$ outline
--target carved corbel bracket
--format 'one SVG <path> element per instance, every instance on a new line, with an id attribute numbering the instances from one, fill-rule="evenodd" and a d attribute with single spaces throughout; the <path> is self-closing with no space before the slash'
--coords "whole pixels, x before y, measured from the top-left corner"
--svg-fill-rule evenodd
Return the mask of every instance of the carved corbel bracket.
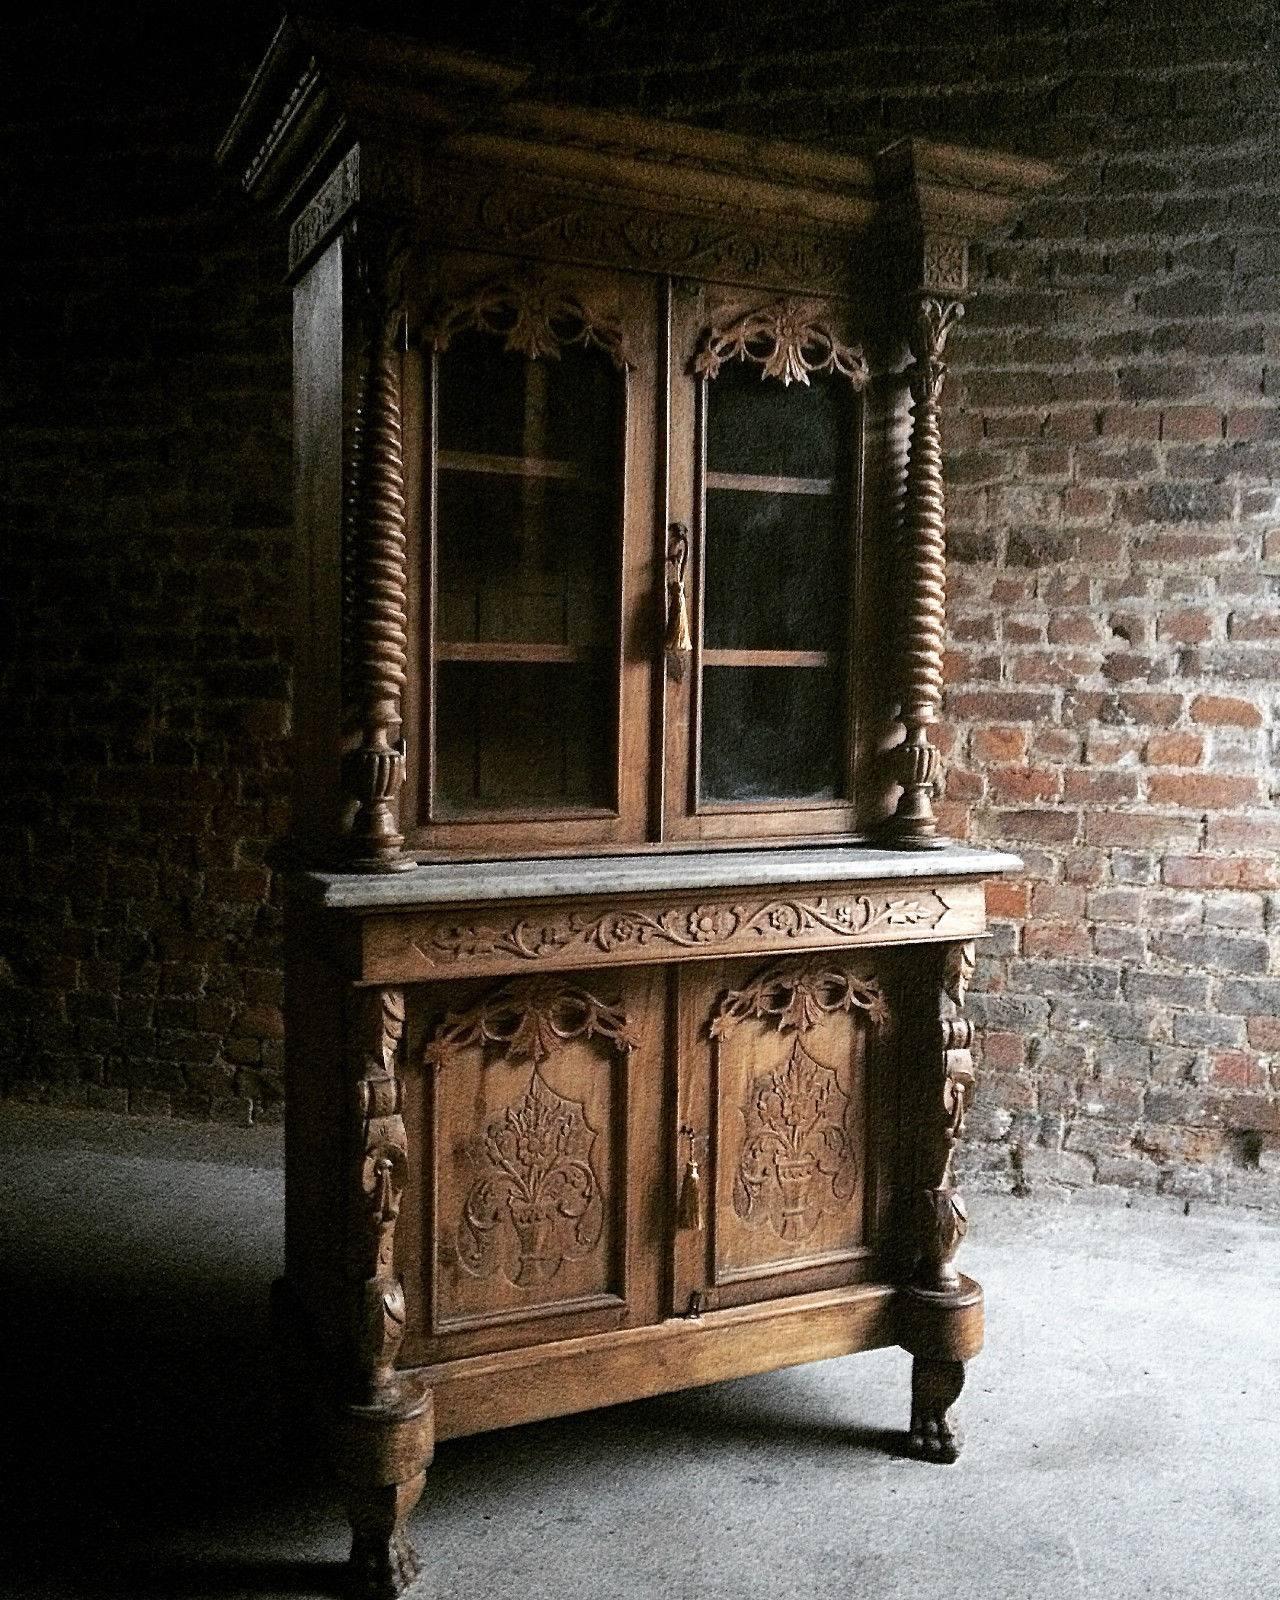
<path id="1" fill-rule="evenodd" d="M 402 1285 L 394 1269 L 394 1239 L 402 1198 L 408 1179 L 408 1139 L 402 1111 L 402 1085 L 398 1070 L 405 1011 L 403 991 L 396 988 L 357 990 L 351 998 L 350 1044 L 358 1074 L 355 1084 L 356 1149 L 349 1244 L 354 1296 L 352 1335 L 354 1392 L 362 1402 L 374 1403 L 393 1381 L 396 1360 L 404 1335 L 405 1307 Z"/>
<path id="2" fill-rule="evenodd" d="M 955 1293 L 963 1282 L 953 1262 L 967 1230 L 968 1220 L 964 1202 L 953 1181 L 953 1157 L 975 1085 L 972 1055 L 972 1024 L 961 1014 L 975 965 L 975 944 L 966 942 L 947 947 L 939 993 L 935 1075 L 920 1151 L 917 1199 L 919 1248 L 918 1284 L 921 1288 L 940 1293 Z"/>
<path id="3" fill-rule="evenodd" d="M 912 401 L 912 418 L 900 545 L 901 581 L 901 686 L 899 714 L 904 728 L 904 740 L 890 751 L 892 776 L 902 786 L 896 809 L 885 825 L 886 842 L 906 848 L 932 848 L 943 844 L 931 802 L 940 782 L 940 758 L 929 731 L 937 721 L 942 700 L 946 581 L 945 502 L 939 405 L 947 369 L 944 357 L 948 336 L 964 312 L 960 300 L 918 291 L 911 296 L 909 336 L 912 359 L 907 375 Z"/>
<path id="4" fill-rule="evenodd" d="M 344 550 L 343 619 L 345 718 L 349 743 L 343 762 L 344 791 L 354 810 L 350 826 L 348 865 L 358 871 L 385 872 L 411 868 L 415 861 L 404 853 L 398 817 L 398 795 L 404 779 L 406 748 L 402 730 L 407 663 L 407 557 L 401 407 L 401 354 L 403 347 L 403 280 L 407 248 L 400 230 L 364 217 L 348 233 L 360 354 L 357 392 L 349 426 Z"/>

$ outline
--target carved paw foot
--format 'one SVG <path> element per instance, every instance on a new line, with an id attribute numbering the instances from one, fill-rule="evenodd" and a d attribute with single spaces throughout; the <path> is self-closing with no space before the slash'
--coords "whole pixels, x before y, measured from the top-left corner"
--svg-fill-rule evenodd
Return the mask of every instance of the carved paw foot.
<path id="1" fill-rule="evenodd" d="M 965 1371 L 963 1362 L 916 1357 L 913 1363 L 910 1453 L 918 1459 L 945 1464 L 955 1463 L 962 1447 L 963 1439 L 959 1424 L 947 1414 L 959 1396 L 964 1383 Z"/>
<path id="2" fill-rule="evenodd" d="M 349 1592 L 353 1600 L 395 1600 L 414 1582 L 421 1570 L 419 1558 L 404 1532 L 398 1529 L 388 1537 L 380 1534 L 365 1535 L 357 1534 L 353 1541 L 349 1570 Z"/>

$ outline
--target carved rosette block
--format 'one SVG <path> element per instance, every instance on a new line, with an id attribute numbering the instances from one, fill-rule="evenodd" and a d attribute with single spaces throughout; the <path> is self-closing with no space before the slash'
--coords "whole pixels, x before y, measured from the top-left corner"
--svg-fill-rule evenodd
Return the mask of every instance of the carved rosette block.
<path id="1" fill-rule="evenodd" d="M 401 871 L 415 864 L 404 852 L 398 817 L 398 796 L 404 777 L 406 746 L 401 732 L 407 667 L 407 556 L 400 382 L 404 246 L 399 237 L 362 221 L 350 237 L 358 299 L 362 348 L 356 399 L 348 434 L 343 633 L 346 722 L 355 742 L 343 760 L 344 789 L 354 808 L 349 837 L 349 866 L 369 872 Z"/>
<path id="2" fill-rule="evenodd" d="M 331 1421 L 331 1454 L 345 1493 L 354 1538 L 348 1574 L 350 1592 L 362 1600 L 394 1600 L 416 1577 L 419 1563 L 405 1532 L 406 1519 L 419 1498 L 434 1445 L 432 1393 L 420 1376 L 395 1370 L 405 1326 L 405 1293 L 394 1266 L 395 1232 L 409 1171 L 409 1153 L 398 1070 L 405 1019 L 404 992 L 393 987 L 356 990 L 350 998 L 349 1045 L 356 1073 L 353 1097 L 354 1144 L 348 1248 L 352 1293 L 348 1395 Z"/>
<path id="3" fill-rule="evenodd" d="M 908 848 L 930 848 L 941 843 L 932 804 L 940 773 L 940 755 L 930 739 L 930 730 L 937 721 L 942 698 L 946 584 L 945 502 L 939 405 L 947 368 L 943 358 L 948 334 L 963 313 L 962 303 L 926 295 L 915 300 L 909 337 L 913 360 L 907 376 L 913 404 L 901 541 L 903 562 L 900 717 L 905 730 L 904 741 L 891 752 L 893 775 L 902 788 L 896 809 L 885 828 L 887 841 Z"/>

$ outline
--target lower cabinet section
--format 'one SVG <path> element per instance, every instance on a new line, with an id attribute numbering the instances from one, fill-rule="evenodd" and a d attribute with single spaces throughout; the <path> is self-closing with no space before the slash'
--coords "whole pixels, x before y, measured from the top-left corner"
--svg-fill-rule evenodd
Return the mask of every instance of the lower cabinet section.
<path id="1" fill-rule="evenodd" d="M 769 962 L 734 959 L 511 980 L 409 987 L 406 991 L 405 1115 L 412 1160 L 395 1243 L 407 1310 L 402 1361 L 429 1363 L 658 1322 L 661 1318 L 858 1283 L 870 1277 L 879 1219 L 892 1187 L 882 1147 L 894 1036 L 888 957 L 836 953 Z"/>

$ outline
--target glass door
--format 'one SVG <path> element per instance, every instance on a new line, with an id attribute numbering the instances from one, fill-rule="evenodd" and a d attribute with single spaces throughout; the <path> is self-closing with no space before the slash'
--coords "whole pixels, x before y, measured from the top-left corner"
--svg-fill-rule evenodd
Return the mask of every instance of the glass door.
<path id="1" fill-rule="evenodd" d="M 427 779 L 419 784 L 418 809 L 428 843 L 498 850 L 639 838 L 643 831 L 645 788 L 624 758 L 632 719 L 647 716 L 630 692 L 645 693 L 640 674 L 627 672 L 625 613 L 639 594 L 627 562 L 628 469 L 644 452 L 636 397 L 649 384 L 652 361 L 635 329 L 636 314 L 616 280 L 558 279 L 518 273 L 473 284 L 445 301 L 432 322 L 424 481 L 428 483 L 422 610 L 429 619 L 422 669 Z"/>
<path id="2" fill-rule="evenodd" d="M 687 741 L 668 768 L 668 828 L 675 836 L 720 837 L 850 832 L 857 826 L 851 786 L 856 735 L 850 688 L 855 639 L 853 610 L 861 517 L 863 430 L 861 390 L 867 374 L 860 352 L 843 343 L 823 309 L 784 301 L 703 323 L 690 359 L 694 467 L 688 487 L 695 614 L 687 684 L 668 672 L 672 728 L 687 727 Z"/>

